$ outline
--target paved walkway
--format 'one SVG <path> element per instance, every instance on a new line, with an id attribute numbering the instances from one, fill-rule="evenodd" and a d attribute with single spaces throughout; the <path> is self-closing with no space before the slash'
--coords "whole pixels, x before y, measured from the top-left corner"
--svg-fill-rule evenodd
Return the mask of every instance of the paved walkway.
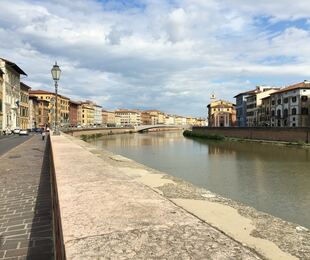
<path id="1" fill-rule="evenodd" d="M 93 147 L 83 148 L 85 143 L 76 139 L 67 137 L 63 136 L 52 136 L 53 154 L 56 175 L 64 243 L 67 259 L 161 259 L 174 259 L 178 260 L 193 259 L 261 259 L 258 254 L 209 225 L 176 205 L 150 188 L 136 181 L 137 175 L 146 176 L 146 169 L 124 167 L 122 162 L 117 166 L 110 163 L 110 157 L 92 153 Z M 152 183 L 156 182 L 159 175 L 153 173 Z M 116 156 L 115 160 L 121 160 L 122 156 Z M 132 171 L 130 175 L 123 174 Z"/>
<path id="2" fill-rule="evenodd" d="M 13 149 L 0 157 L 0 259 L 53 259 L 53 241 L 51 204 L 49 169 L 49 160 L 48 145 L 42 141 L 40 136 L 34 136 L 29 140 Z"/>

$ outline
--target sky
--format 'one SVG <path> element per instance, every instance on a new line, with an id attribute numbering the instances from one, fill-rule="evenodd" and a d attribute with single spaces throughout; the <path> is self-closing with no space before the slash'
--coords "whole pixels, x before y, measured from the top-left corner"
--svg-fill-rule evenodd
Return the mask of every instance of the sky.
<path id="1" fill-rule="evenodd" d="M 189 116 L 206 117 L 211 94 L 215 94 L 218 99 L 234 101 L 234 96 L 243 91 L 254 89 L 256 85 L 264 85 L 281 87 L 310 79 L 310 7 L 309 0 L 283 0 L 279 1 L 261 0 L 118 0 L 0 0 L 0 56 L 16 63 L 29 75 L 23 81 L 34 89 L 54 90 L 50 70 L 56 60 L 62 71 L 58 92 L 75 100 L 92 100 L 109 110 L 121 108 L 136 109 L 158 109 L 168 113 Z"/>

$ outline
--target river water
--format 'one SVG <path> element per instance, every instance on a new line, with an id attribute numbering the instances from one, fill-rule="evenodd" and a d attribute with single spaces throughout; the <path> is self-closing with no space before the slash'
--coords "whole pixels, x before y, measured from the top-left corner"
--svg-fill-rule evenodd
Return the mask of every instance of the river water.
<path id="1" fill-rule="evenodd" d="M 115 135 L 105 136 L 91 142 L 97 146 L 132 159 L 140 163 L 178 177 L 223 196 L 245 204 L 278 217 L 310 228 L 310 150 L 297 147 L 288 147 L 266 144 L 242 142 L 195 140 L 183 137 L 182 132 L 157 132 Z"/>

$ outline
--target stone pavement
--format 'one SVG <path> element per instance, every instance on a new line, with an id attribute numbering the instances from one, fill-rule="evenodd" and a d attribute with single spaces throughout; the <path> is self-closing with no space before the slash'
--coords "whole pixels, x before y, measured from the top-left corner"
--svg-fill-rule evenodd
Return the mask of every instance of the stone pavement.
<path id="1" fill-rule="evenodd" d="M 8 152 L 0 157 L 0 259 L 53 259 L 54 253 L 52 222 L 51 199 L 49 168 L 49 145 L 42 141 L 40 136 L 33 136 L 32 138 Z"/>
<path id="2" fill-rule="evenodd" d="M 52 142 L 52 149 L 56 175 L 64 243 L 67 259 L 178 259 L 264 259 L 253 250 L 245 246 L 186 211 L 176 205 L 150 188 L 138 182 L 132 177 L 124 174 L 119 166 L 115 167 L 108 162 L 109 158 L 104 158 L 91 152 L 82 146 L 84 142 L 63 135 L 61 136 L 51 136 Z M 135 169 L 134 174 L 139 174 L 141 170 Z"/>

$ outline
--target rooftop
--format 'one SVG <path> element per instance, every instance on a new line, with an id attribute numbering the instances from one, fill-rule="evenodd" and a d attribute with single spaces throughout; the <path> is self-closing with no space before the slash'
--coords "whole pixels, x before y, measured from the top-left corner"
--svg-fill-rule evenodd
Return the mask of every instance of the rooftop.
<path id="1" fill-rule="evenodd" d="M 51 95 L 55 95 L 55 93 L 53 92 L 48 91 L 44 90 L 30 90 L 29 93 L 32 94 L 40 94 Z M 58 96 L 59 96 L 66 99 L 70 100 L 71 99 L 62 95 L 58 94 Z"/>
<path id="2" fill-rule="evenodd" d="M 3 58 L 0 58 L 0 59 L 4 61 L 7 65 L 8 66 L 16 71 L 17 73 L 27 76 L 27 74 L 16 64 L 10 61 Z"/>
<path id="3" fill-rule="evenodd" d="M 278 91 L 271 94 L 272 95 L 280 93 L 287 92 L 292 90 L 301 89 L 310 89 L 310 81 L 305 80 L 305 81 L 291 85 L 283 88 L 279 90 Z"/>

